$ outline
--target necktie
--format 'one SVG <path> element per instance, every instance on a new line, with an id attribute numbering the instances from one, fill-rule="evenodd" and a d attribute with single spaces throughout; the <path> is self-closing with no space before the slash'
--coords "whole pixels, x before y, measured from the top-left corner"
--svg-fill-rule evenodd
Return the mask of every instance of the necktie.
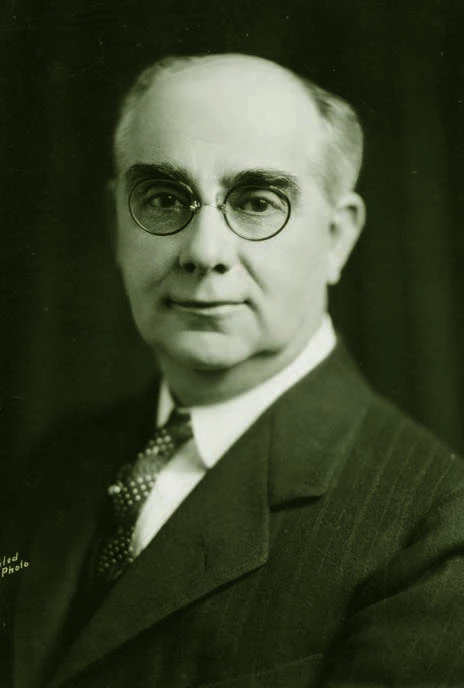
<path id="1" fill-rule="evenodd" d="M 108 490 L 112 503 L 116 528 L 112 535 L 103 545 L 97 558 L 95 570 L 97 577 L 108 582 L 116 580 L 133 561 L 135 557 L 131 547 L 132 538 L 139 514 L 151 491 L 161 470 L 181 445 L 193 437 L 190 413 L 174 409 L 166 424 L 158 428 L 144 451 L 139 453 L 135 462 L 123 465 L 119 471 L 115 483 Z"/>

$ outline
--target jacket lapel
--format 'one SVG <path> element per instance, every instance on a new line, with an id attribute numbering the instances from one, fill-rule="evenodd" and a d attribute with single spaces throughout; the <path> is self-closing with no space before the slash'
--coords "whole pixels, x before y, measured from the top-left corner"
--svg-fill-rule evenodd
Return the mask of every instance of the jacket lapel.
<path id="1" fill-rule="evenodd" d="M 268 558 L 269 517 L 268 494 L 268 463 L 270 436 L 269 414 L 260 419 L 251 432 L 245 434 L 201 482 L 110 592 L 57 671 L 51 684 L 54 688 L 93 662 L 152 625 L 217 588 L 263 565 Z"/>
<path id="2" fill-rule="evenodd" d="M 344 346 L 340 342 L 333 353 L 313 371 L 277 400 L 271 409 L 272 443 L 270 462 L 269 502 L 272 508 L 295 500 L 322 496 L 328 491 L 356 437 L 373 395 L 371 390 L 361 376 Z"/>

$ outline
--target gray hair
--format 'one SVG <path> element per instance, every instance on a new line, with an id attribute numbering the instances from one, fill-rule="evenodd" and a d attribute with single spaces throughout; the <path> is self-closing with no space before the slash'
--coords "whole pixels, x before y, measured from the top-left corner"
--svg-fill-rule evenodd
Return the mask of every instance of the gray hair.
<path id="1" fill-rule="evenodd" d="M 322 88 L 310 80 L 286 69 L 289 74 L 299 82 L 307 93 L 319 113 L 325 138 L 324 164 L 321 173 L 322 188 L 329 202 L 335 203 L 341 195 L 354 189 L 361 169 L 363 153 L 363 134 L 361 125 L 355 109 L 344 99 Z M 193 56 L 171 56 L 163 58 L 143 70 L 135 80 L 122 100 L 114 135 L 114 160 L 117 167 L 130 123 L 130 117 L 138 102 L 151 87 L 158 76 L 162 73 L 174 73 L 189 65 L 216 59 L 218 55 L 195 55 Z"/>

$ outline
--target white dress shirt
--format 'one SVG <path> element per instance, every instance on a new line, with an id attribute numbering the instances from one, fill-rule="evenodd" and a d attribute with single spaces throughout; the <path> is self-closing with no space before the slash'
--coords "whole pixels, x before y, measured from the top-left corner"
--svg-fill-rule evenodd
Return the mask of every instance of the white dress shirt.
<path id="1" fill-rule="evenodd" d="M 135 555 L 139 554 L 149 543 L 198 483 L 236 441 L 276 399 L 318 365 L 333 349 L 336 339 L 330 316 L 326 315 L 320 327 L 303 350 L 287 367 L 251 390 L 220 403 L 190 408 L 194 438 L 183 445 L 162 469 L 151 492 L 140 513 L 133 536 L 132 545 Z M 174 407 L 174 403 L 165 380 L 161 384 L 156 424 L 157 428 L 165 423 Z"/>

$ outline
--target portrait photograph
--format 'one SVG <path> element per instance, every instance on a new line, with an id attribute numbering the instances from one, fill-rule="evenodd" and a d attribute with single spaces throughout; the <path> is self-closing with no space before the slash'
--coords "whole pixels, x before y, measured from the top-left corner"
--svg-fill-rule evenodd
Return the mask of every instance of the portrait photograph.
<path id="1" fill-rule="evenodd" d="M 464 7 L 459 0 L 224 2 L 203 0 L 5 0 L 0 12 L 0 124 L 2 223 L 0 234 L 0 688 L 457 688 L 464 685 L 464 235 L 461 224 L 464 213 Z"/>

